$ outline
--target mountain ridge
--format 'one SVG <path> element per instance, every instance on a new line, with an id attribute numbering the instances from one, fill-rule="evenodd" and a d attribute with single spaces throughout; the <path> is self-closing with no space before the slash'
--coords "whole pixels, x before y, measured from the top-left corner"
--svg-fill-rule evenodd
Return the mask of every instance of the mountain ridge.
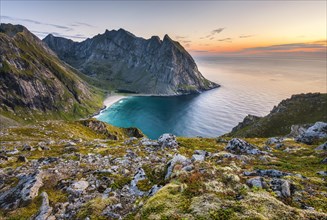
<path id="1" fill-rule="evenodd" d="M 29 121 L 37 119 L 66 118 L 73 118 L 84 117 L 93 113 L 102 107 L 102 101 L 103 92 L 91 86 L 77 75 L 74 69 L 61 61 L 47 45 L 30 32 L 23 25 L 0 24 L 0 41 L 1 45 L 0 52 L 0 99 L 1 103 L 0 110 L 1 118 L 5 120 L 9 118 L 20 121 Z"/>
<path id="2" fill-rule="evenodd" d="M 85 74 L 105 81 L 117 90 L 120 90 L 157 95 L 176 95 L 196 93 L 219 87 L 219 85 L 208 80 L 200 73 L 194 60 L 188 52 L 176 41 L 174 41 L 166 34 L 162 40 L 157 36 L 153 36 L 149 39 L 140 38 L 129 32 L 123 29 L 108 31 L 87 39 L 81 42 L 75 42 L 65 38 L 49 35 L 42 40 L 63 60 Z"/>

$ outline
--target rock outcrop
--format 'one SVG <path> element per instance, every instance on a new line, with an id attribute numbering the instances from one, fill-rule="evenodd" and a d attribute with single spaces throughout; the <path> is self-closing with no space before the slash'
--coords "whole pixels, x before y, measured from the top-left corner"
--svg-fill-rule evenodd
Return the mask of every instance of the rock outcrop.
<path id="1" fill-rule="evenodd" d="M 309 93 L 305 94 L 293 95 L 291 98 L 284 100 L 274 107 L 270 113 L 264 117 L 248 116 L 231 131 L 227 136 L 240 137 L 263 137 L 284 136 L 289 134 L 289 136 L 297 136 L 307 128 L 309 123 L 310 124 L 320 121 L 325 122 L 327 121 L 327 93 Z"/>
<path id="2" fill-rule="evenodd" d="M 105 81 L 119 91 L 142 93 L 161 95 L 174 95 L 196 93 L 220 86 L 204 78 L 198 69 L 192 57 L 178 42 L 174 41 L 166 34 L 162 41 L 156 35 L 147 40 L 136 36 L 125 30 L 121 29 L 110 31 L 106 30 L 104 34 L 100 34 L 90 39 L 80 42 L 76 42 L 63 38 L 54 36 L 50 34 L 43 40 L 51 49 L 57 53 L 60 58 L 85 74 Z"/>

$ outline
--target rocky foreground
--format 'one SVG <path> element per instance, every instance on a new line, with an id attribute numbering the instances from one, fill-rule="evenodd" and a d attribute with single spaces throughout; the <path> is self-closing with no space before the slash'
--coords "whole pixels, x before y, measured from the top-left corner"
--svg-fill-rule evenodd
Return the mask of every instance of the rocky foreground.
<path id="1" fill-rule="evenodd" d="M 191 219 L 327 219 L 327 188 L 326 184 L 327 144 L 327 123 L 319 122 L 307 128 L 300 129 L 295 138 L 251 138 L 241 139 L 228 137 L 215 139 L 201 138 L 177 138 L 170 134 L 164 134 L 157 140 L 149 140 L 136 129 L 120 129 L 95 120 L 84 120 L 74 122 L 54 121 L 44 122 L 28 126 L 9 128 L 1 131 L 0 176 L 0 218 L 7 219 Z"/>

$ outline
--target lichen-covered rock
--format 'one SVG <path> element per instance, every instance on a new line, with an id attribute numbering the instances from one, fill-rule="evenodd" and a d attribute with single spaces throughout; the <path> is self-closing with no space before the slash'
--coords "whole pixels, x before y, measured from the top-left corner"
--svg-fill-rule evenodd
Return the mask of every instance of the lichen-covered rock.
<path id="1" fill-rule="evenodd" d="M 164 148 L 168 147 L 169 148 L 174 148 L 178 147 L 178 144 L 176 140 L 176 136 L 172 134 L 165 134 L 161 135 L 158 139 L 158 142 L 161 147 Z"/>
<path id="2" fill-rule="evenodd" d="M 42 192 L 41 195 L 42 199 L 42 203 L 38 213 L 37 214 L 34 219 L 35 220 L 50 220 L 49 216 L 50 216 L 52 211 L 52 207 L 50 207 L 49 203 L 48 194 L 46 192 Z M 54 217 L 50 219 L 56 219 Z"/>
<path id="3" fill-rule="evenodd" d="M 289 173 L 273 169 L 269 169 L 267 170 L 257 170 L 250 172 L 246 172 L 248 171 L 244 172 L 245 177 L 246 176 L 262 176 L 275 177 L 279 178 L 285 176 L 292 175 Z"/>
<path id="4" fill-rule="evenodd" d="M 167 167 L 167 172 L 165 176 L 165 179 L 168 179 L 171 175 L 174 167 L 176 163 L 179 163 L 183 165 L 183 167 L 184 167 L 190 164 L 190 160 L 185 157 L 185 156 L 178 154 L 176 154 L 168 163 L 167 165 L 168 169 Z"/>
<path id="5" fill-rule="evenodd" d="M 233 139 L 229 141 L 225 149 L 233 153 L 242 154 L 254 154 L 254 155 L 263 153 L 263 152 L 254 147 L 254 146 L 243 140 L 238 138 L 233 138 Z"/>
<path id="6" fill-rule="evenodd" d="M 77 181 L 72 184 L 71 185 L 71 186 L 67 188 L 67 192 L 68 192 L 75 196 L 78 196 L 85 192 L 85 191 L 89 186 L 90 185 L 88 181 L 82 180 L 78 181 Z"/>
<path id="7" fill-rule="evenodd" d="M 286 198 L 291 196 L 291 184 L 286 180 L 282 179 L 278 179 L 274 178 L 270 183 L 272 190 L 280 197 L 286 197 Z"/>
<path id="8" fill-rule="evenodd" d="M 255 178 L 251 178 L 246 181 L 247 185 L 251 187 L 263 188 L 264 187 L 263 178 L 261 177 L 253 177 Z"/>
<path id="9" fill-rule="evenodd" d="M 312 126 L 310 127 L 303 133 L 296 138 L 297 141 L 308 144 L 311 144 L 321 139 L 327 138 L 327 123 L 323 122 L 317 122 Z"/>
<path id="10" fill-rule="evenodd" d="M 11 210 L 24 206 L 28 204 L 38 195 L 39 189 L 43 185 L 42 178 L 42 172 L 38 171 L 37 171 L 32 174 L 23 175 L 19 177 L 20 179 L 17 185 L 14 187 L 6 191 L 0 193 L 0 208 L 7 210 Z"/>

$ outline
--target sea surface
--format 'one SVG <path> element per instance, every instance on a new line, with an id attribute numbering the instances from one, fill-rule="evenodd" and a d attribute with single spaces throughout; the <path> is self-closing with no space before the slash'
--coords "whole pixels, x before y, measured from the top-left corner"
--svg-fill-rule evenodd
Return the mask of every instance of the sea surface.
<path id="1" fill-rule="evenodd" d="M 198 95 L 188 95 L 176 97 L 147 97 L 135 96 L 125 98 L 115 103 L 100 114 L 98 119 L 120 127 L 138 127 L 150 138 L 155 139 L 164 133 L 172 133 L 178 136 L 189 136 L 216 137 L 230 131 L 235 126 L 248 114 L 263 116 L 268 114 L 270 110 L 282 100 L 289 97 L 293 94 L 312 92 L 326 92 L 327 75 L 326 71 L 327 65 L 326 60 L 309 59 L 248 58 L 212 57 L 194 57 L 201 73 L 208 79 L 220 84 L 220 88 L 211 90 Z"/>

